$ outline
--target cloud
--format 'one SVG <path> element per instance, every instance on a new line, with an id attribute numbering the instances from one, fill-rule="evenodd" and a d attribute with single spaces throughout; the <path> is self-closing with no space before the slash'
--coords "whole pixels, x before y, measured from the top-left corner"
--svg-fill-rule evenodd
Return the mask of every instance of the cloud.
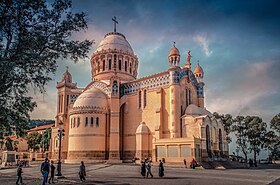
<path id="1" fill-rule="evenodd" d="M 212 51 L 209 47 L 209 42 L 207 38 L 205 37 L 207 36 L 201 35 L 195 35 L 193 38 L 193 40 L 201 46 L 203 51 L 204 52 L 206 56 L 210 56 L 212 53 Z"/>

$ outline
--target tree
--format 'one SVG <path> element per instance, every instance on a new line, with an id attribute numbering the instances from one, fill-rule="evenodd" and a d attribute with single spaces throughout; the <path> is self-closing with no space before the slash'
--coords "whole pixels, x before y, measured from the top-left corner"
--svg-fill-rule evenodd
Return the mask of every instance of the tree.
<path id="1" fill-rule="evenodd" d="M 232 116 L 229 114 L 219 114 L 216 112 L 214 112 L 213 115 L 216 119 L 220 119 L 223 124 L 226 134 L 226 138 L 228 143 L 232 142 L 231 141 L 231 139 L 229 135 L 232 130 L 232 126 L 233 122 Z"/>
<path id="2" fill-rule="evenodd" d="M 29 119 L 29 114 L 34 108 L 36 104 L 28 94 L 30 88 L 38 90 L 42 93 L 45 92 L 45 85 L 51 80 L 50 75 L 56 72 L 58 59 L 69 58 L 76 62 L 80 59 L 85 59 L 92 43 L 90 40 L 78 41 L 72 40 L 71 36 L 73 33 L 82 31 L 87 29 L 86 17 L 85 13 L 72 13 L 71 8 L 72 4 L 70 0 L 54 0 L 52 4 L 48 5 L 45 0 L 2 0 L 0 3 L 0 92 L 0 136 L 11 134 L 11 127 L 14 127 L 17 135 L 22 136 L 27 127 L 27 123 Z"/>
<path id="3" fill-rule="evenodd" d="M 279 159 L 280 157 L 280 139 L 278 135 L 273 131 L 269 131 L 265 134 L 264 147 L 268 149 L 269 153 L 269 158 L 274 161 Z"/>
<path id="4" fill-rule="evenodd" d="M 242 116 L 238 116 L 233 120 L 234 126 L 233 124 L 232 129 L 235 134 L 237 139 L 236 142 L 237 146 L 239 147 L 242 152 L 244 156 L 246 161 L 247 161 L 247 157 L 248 147 L 249 147 L 247 134 L 248 130 L 248 126 L 246 122 L 243 120 L 246 119 Z"/>
<path id="5" fill-rule="evenodd" d="M 45 130 L 42 135 L 42 139 L 41 141 L 40 148 L 44 149 L 43 150 L 43 152 L 48 151 L 50 143 L 51 135 L 51 128 L 49 128 Z"/>
<path id="6" fill-rule="evenodd" d="M 259 153 L 261 149 L 264 145 L 265 135 L 267 133 L 266 130 L 266 123 L 262 121 L 262 120 L 260 117 L 256 116 L 246 116 L 245 120 L 244 121 L 247 126 L 248 124 L 247 131 L 248 141 L 250 145 L 249 149 L 251 153 L 252 151 L 254 155 L 254 161 L 256 161 L 256 156 L 260 154 Z"/>
<path id="7" fill-rule="evenodd" d="M 26 138 L 27 138 L 27 140 L 28 148 L 34 151 L 36 151 L 40 148 L 40 144 L 42 139 L 42 135 L 37 132 L 33 132 L 29 134 L 28 134 Z"/>
<path id="8" fill-rule="evenodd" d="M 270 124 L 270 128 L 273 129 L 279 133 L 280 133 L 280 113 L 276 115 L 275 115 L 271 121 Z"/>
<path id="9" fill-rule="evenodd" d="M 268 149 L 269 153 L 269 157 L 274 161 L 279 159 L 280 157 L 280 113 L 276 115 L 275 115 L 270 122 L 270 128 L 271 130 L 266 133 L 265 138 L 264 144 L 267 149 Z"/>

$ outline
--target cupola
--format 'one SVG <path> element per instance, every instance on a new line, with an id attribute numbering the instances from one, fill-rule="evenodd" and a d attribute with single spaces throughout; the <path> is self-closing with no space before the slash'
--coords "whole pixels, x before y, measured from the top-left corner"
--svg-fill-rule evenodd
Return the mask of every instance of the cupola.
<path id="1" fill-rule="evenodd" d="M 170 51 L 168 58 L 169 60 L 170 66 L 178 66 L 180 61 L 180 53 L 178 49 L 176 48 L 175 43 L 175 41 L 173 45 L 173 46 Z"/>

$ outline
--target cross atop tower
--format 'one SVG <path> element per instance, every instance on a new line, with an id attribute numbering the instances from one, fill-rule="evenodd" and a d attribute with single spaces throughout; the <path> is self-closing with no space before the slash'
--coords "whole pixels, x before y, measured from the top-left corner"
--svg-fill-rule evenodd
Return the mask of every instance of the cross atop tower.
<path id="1" fill-rule="evenodd" d="M 114 22 L 114 32 L 116 32 L 116 24 L 118 24 L 118 20 L 117 22 L 115 15 L 113 19 L 112 17 L 112 21 Z"/>
<path id="2" fill-rule="evenodd" d="M 173 45 L 175 47 L 176 42 L 174 40 Z"/>

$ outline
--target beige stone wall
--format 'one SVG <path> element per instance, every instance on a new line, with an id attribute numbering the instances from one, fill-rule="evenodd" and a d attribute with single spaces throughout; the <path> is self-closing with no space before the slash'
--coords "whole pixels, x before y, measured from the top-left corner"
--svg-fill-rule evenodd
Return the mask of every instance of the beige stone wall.
<path id="1" fill-rule="evenodd" d="M 105 140 L 106 132 L 105 134 L 106 120 L 106 116 L 103 114 L 74 114 L 70 116 L 70 120 L 72 119 L 76 118 L 76 120 L 75 127 L 71 127 L 71 121 L 70 121 L 69 138 L 69 144 L 68 151 L 101 151 L 105 150 Z M 97 116 L 99 119 L 99 125 L 97 128 L 96 124 L 96 120 Z M 77 128 L 77 118 L 80 118 L 80 124 Z M 86 127 L 85 122 L 87 116 L 88 118 L 88 124 Z M 93 124 L 91 124 L 91 117 L 93 117 Z"/>

